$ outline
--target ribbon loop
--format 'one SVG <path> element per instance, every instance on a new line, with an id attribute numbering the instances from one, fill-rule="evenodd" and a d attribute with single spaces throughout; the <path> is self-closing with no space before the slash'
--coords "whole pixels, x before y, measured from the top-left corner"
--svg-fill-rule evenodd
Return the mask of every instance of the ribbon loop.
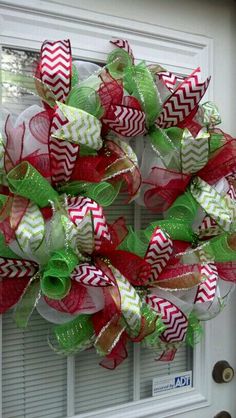
<path id="1" fill-rule="evenodd" d="M 228 196 L 223 196 L 218 193 L 214 188 L 209 185 L 203 180 L 198 177 L 195 177 L 192 182 L 190 189 L 192 195 L 201 206 L 205 210 L 207 214 L 211 216 L 223 230 L 227 232 L 234 231 L 236 226 L 235 222 L 236 210 L 236 205 L 234 201 Z"/>
<path id="2" fill-rule="evenodd" d="M 26 162 L 22 162 L 11 170 L 7 175 L 7 179 L 12 192 L 31 200 L 35 203 L 40 207 L 45 207 L 49 205 L 50 201 L 54 201 L 58 200 L 58 196 L 57 192 L 53 189 L 49 183 L 30 163 Z"/>

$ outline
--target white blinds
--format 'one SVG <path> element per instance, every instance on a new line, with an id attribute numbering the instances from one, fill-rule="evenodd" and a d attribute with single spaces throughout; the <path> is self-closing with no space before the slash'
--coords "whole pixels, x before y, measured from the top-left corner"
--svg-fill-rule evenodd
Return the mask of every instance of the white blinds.
<path id="1" fill-rule="evenodd" d="M 129 357 L 115 370 L 111 371 L 98 366 L 100 359 L 93 350 L 82 353 L 76 357 L 75 386 L 75 407 L 76 413 L 81 413 L 89 410 L 92 411 L 98 409 L 120 404 L 132 401 L 133 391 L 133 381 L 132 377 L 133 371 L 133 363 L 132 348 L 130 345 L 129 352 Z"/>
<path id="2" fill-rule="evenodd" d="M 14 323 L 12 317 L 12 313 L 10 312 L 4 315 L 3 322 L 3 347 L 2 370 L 3 396 L 3 418 L 37 418 L 41 417 L 56 418 L 64 418 L 66 415 L 66 377 L 67 373 L 66 366 L 67 363 L 65 358 L 54 353 L 49 347 L 47 343 L 48 323 L 37 314 L 33 314 L 28 327 L 25 331 L 19 330 Z"/>
<path id="3" fill-rule="evenodd" d="M 3 315 L 3 356 L 2 361 L 3 397 L 2 414 L 3 418 L 65 418 L 67 413 L 67 359 L 54 353 L 47 345 L 48 324 L 35 312 L 31 319 L 29 329 L 23 331 L 16 328 L 10 313 Z M 74 392 L 75 403 L 74 408 L 76 414 L 93 411 L 110 406 L 133 401 L 133 381 L 135 377 L 135 370 L 139 369 L 139 380 L 135 385 L 141 389 L 138 397 L 142 399 L 151 396 L 152 378 L 159 375 L 188 370 L 191 357 L 187 355 L 187 350 L 185 346 L 180 349 L 174 362 L 169 364 L 154 361 L 155 356 L 153 352 L 144 349 L 136 348 L 136 353 L 140 349 L 140 355 L 133 357 L 133 345 L 129 345 L 129 358 L 114 371 L 107 370 L 98 366 L 99 358 L 93 350 L 86 351 L 77 355 L 75 359 L 75 379 L 74 386 L 69 389 Z M 134 225 L 134 216 L 142 228 L 146 227 L 148 223 L 156 219 L 154 215 L 143 209 L 137 212 L 134 204 L 124 204 L 124 198 L 119 197 L 113 207 L 109 209 L 109 221 L 115 220 L 118 216 L 125 216 L 127 224 Z M 27 72 L 31 69 L 36 56 L 33 52 L 3 48 L 2 55 L 2 65 Z M 3 90 L 3 106 L 19 113 L 32 103 L 35 103 L 35 97 L 20 93 L 17 89 L 7 86 Z M 73 404 L 70 409 L 73 410 Z M 136 360 L 140 357 L 140 361 Z"/>

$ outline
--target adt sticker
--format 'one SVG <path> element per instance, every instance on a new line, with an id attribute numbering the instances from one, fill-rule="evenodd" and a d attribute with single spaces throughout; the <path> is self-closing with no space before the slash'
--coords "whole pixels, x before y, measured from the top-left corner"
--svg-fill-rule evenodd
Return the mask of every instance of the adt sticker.
<path id="1" fill-rule="evenodd" d="M 184 372 L 173 374 L 158 377 L 153 379 L 152 390 L 152 396 L 155 396 L 161 393 L 163 393 L 169 391 L 177 390 L 180 388 L 185 388 L 192 387 L 192 371 L 188 371 Z"/>

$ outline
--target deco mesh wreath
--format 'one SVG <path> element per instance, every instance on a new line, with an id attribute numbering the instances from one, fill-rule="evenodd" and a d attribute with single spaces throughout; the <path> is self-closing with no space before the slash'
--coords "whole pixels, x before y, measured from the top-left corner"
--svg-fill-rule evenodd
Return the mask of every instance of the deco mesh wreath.
<path id="1" fill-rule="evenodd" d="M 185 78 L 174 75 L 158 65 L 147 66 L 143 61 L 135 64 L 132 51 L 127 41 L 112 40 L 113 50 L 108 56 L 107 64 L 102 68 L 90 63 L 72 62 L 70 41 L 43 42 L 36 73 L 30 77 L 14 72 L 1 70 L 2 80 L 41 98 L 43 107 L 31 106 L 16 118 L 4 111 L 1 141 L 0 284 L 0 312 L 4 313 L 14 305 L 14 317 L 18 327 L 26 327 L 34 308 L 53 325 L 48 340 L 52 348 L 59 353 L 72 354 L 93 346 L 102 357 L 101 365 L 113 369 L 127 357 L 126 345 L 128 341 L 140 342 L 158 352 L 160 360 L 171 361 L 183 340 L 193 346 L 201 333 L 200 321 L 210 319 L 220 312 L 233 288 L 235 280 L 236 252 L 236 204 L 235 199 L 236 141 L 215 126 L 221 122 L 217 107 L 210 102 L 199 105 L 211 79 L 201 82 L 199 68 Z M 128 202 L 133 200 L 157 214 L 157 220 L 144 230 L 134 231 L 121 217 L 111 224 L 107 222 L 103 209 L 111 205 L 119 193 L 128 194 Z M 137 141 L 143 145 L 143 156 L 137 156 L 131 146 Z M 142 159 L 139 169 L 138 158 Z"/>

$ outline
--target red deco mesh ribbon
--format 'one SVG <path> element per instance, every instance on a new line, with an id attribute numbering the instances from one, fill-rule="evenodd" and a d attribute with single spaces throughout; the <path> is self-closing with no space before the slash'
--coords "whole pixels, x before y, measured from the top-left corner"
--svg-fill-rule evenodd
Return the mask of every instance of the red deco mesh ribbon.
<path id="1" fill-rule="evenodd" d="M 143 180 L 143 185 L 149 187 L 144 193 L 144 202 L 146 207 L 150 210 L 156 213 L 161 213 L 165 211 L 173 204 L 177 197 L 185 191 L 188 184 L 192 176 L 186 174 L 174 172 L 169 170 L 156 167 L 153 167 L 147 179 Z"/>
<path id="2" fill-rule="evenodd" d="M 15 305 L 19 300 L 27 286 L 29 282 L 31 277 L 37 272 L 37 265 L 33 262 L 25 260 L 18 260 L 14 259 L 0 258 L 0 273 L 1 277 L 0 286 L 0 312 L 1 314 L 7 311 L 11 307 Z"/>
<path id="3" fill-rule="evenodd" d="M 103 107 L 105 111 L 101 120 L 103 124 L 103 134 L 107 134 L 109 130 L 113 131 L 119 136 L 128 138 L 143 134 L 145 130 L 145 114 L 142 110 L 139 102 L 136 98 L 129 96 L 124 96 L 122 82 L 114 79 L 111 76 L 107 71 L 103 71 L 100 76 L 102 80 L 102 84 L 99 88 L 98 93 Z"/>

